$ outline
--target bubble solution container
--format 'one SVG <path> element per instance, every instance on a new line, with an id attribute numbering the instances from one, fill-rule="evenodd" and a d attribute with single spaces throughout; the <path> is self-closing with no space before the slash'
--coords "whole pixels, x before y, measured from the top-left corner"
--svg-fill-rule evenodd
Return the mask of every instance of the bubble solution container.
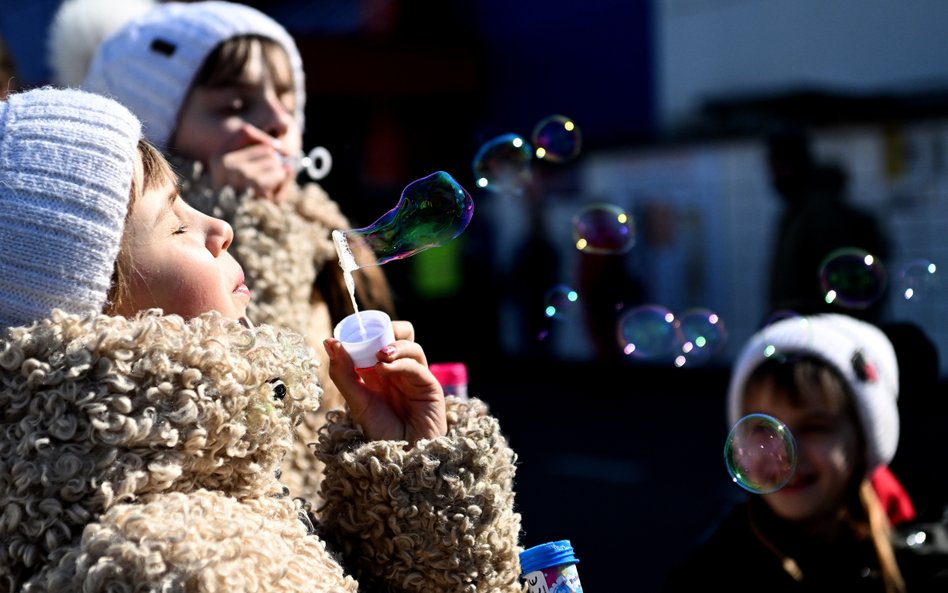
<path id="1" fill-rule="evenodd" d="M 334 328 L 333 337 L 339 340 L 350 356 L 356 368 L 368 368 L 373 366 L 377 363 L 376 354 L 381 349 L 395 341 L 394 332 L 390 318 L 385 312 L 377 310 L 366 310 L 361 312 L 350 314 L 339 322 Z"/>
<path id="2" fill-rule="evenodd" d="M 530 593 L 582 593 L 583 591 L 576 567 L 579 561 L 574 555 L 572 546 L 569 540 L 561 540 L 535 546 L 520 553 L 521 574 L 529 589 Z"/>

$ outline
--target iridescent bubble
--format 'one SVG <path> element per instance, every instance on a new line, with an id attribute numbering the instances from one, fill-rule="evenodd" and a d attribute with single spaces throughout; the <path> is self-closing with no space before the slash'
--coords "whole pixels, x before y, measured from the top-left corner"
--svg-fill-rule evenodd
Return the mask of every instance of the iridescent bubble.
<path id="1" fill-rule="evenodd" d="M 617 334 L 619 345 L 625 355 L 640 359 L 655 359 L 673 354 L 679 342 L 679 335 L 674 314 L 665 307 L 658 305 L 641 305 L 622 314 L 618 320 Z"/>
<path id="2" fill-rule="evenodd" d="M 530 144 L 517 134 L 506 134 L 495 138 L 483 144 L 474 157 L 472 165 L 476 185 L 480 188 L 496 193 L 517 195 L 521 194 L 532 179 L 531 163 L 533 150 Z"/>
<path id="3" fill-rule="evenodd" d="M 572 232 L 574 243 L 577 249 L 585 253 L 598 254 L 619 254 L 627 252 L 634 246 L 636 236 L 633 218 L 621 208 L 615 205 L 607 203 L 594 203 L 585 207 L 572 218 Z"/>
<path id="4" fill-rule="evenodd" d="M 681 313 L 676 321 L 682 341 L 681 345 L 680 364 L 676 363 L 678 367 L 688 363 L 694 364 L 706 362 L 723 349 L 727 339 L 727 331 L 724 323 L 717 313 L 707 308 L 692 308 Z"/>
<path id="5" fill-rule="evenodd" d="M 421 251 L 438 246 L 458 236 L 468 225 L 473 214 L 473 202 L 471 196 L 447 172 L 439 171 L 411 183 L 405 187 L 396 206 L 369 226 L 350 230 L 334 230 L 332 234 L 343 270 L 350 271 L 372 265 L 380 265 L 393 260 L 403 259 Z"/>
<path id="6" fill-rule="evenodd" d="M 536 148 L 535 153 L 537 157 L 546 161 L 557 163 L 562 163 L 573 159 L 580 153 L 582 142 L 582 135 L 574 121 L 564 115 L 551 115 L 540 121 L 533 130 L 532 139 L 533 143 Z"/>
<path id="7" fill-rule="evenodd" d="M 899 287 L 899 292 L 904 300 L 914 302 L 922 301 L 931 296 L 937 291 L 940 283 L 937 274 L 937 266 L 928 259 L 917 259 L 910 262 L 901 268 L 898 275 Z"/>
<path id="8" fill-rule="evenodd" d="M 740 419 L 730 430 L 724 449 L 724 456 L 727 469 L 733 481 L 748 491 L 759 494 L 775 492 L 787 484 L 795 471 L 797 460 L 797 451 L 795 439 L 787 427 L 780 420 L 765 414 L 750 414 Z"/>
<path id="9" fill-rule="evenodd" d="M 575 290 L 568 286 L 563 284 L 558 284 L 545 293 L 544 302 L 545 304 L 544 313 L 547 318 L 561 320 L 573 314 L 578 306 L 579 295 Z"/>
<path id="10" fill-rule="evenodd" d="M 819 277 L 825 300 L 829 304 L 834 303 L 845 308 L 865 309 L 880 299 L 884 292 L 887 280 L 886 270 L 882 262 L 867 251 L 857 248 L 844 248 L 834 251 L 825 257 L 820 266 Z"/>

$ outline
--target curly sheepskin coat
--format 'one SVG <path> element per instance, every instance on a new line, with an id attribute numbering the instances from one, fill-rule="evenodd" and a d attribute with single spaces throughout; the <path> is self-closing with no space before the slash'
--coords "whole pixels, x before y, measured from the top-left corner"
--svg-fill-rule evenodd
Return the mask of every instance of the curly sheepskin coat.
<path id="1" fill-rule="evenodd" d="M 102 315 L 78 316 L 55 311 L 49 319 L 7 331 L 0 341 L 0 592 L 356 592 L 522 592 L 518 584 L 520 516 L 513 511 L 513 481 L 516 457 L 482 402 L 448 399 L 448 435 L 406 448 L 406 442 L 367 440 L 342 412 L 331 412 L 314 450 L 325 466 L 320 509 L 292 496 L 278 478 L 280 462 L 296 441 L 294 429 L 304 413 L 317 405 L 321 390 L 311 350 L 299 335 L 262 326 L 251 330 L 211 312 L 187 322 L 149 310 L 132 319 Z"/>
<path id="2" fill-rule="evenodd" d="M 347 292 L 331 234 L 332 230 L 352 228 L 338 206 L 317 183 L 288 184 L 281 193 L 279 203 L 257 198 L 249 191 L 239 197 L 230 186 L 215 191 L 201 163 L 175 155 L 171 161 L 180 178 L 182 197 L 200 211 L 227 221 L 234 228 L 234 240 L 230 250 L 245 271 L 247 284 L 254 294 L 247 313 L 251 322 L 291 329 L 304 335 L 322 362 L 320 378 L 324 391 L 320 410 L 305 415 L 298 432 L 300 438 L 284 462 L 283 480 L 292 490 L 313 501 L 318 501 L 322 466 L 306 443 L 314 441 L 328 411 L 345 407 L 344 400 L 328 377 L 328 362 L 322 340 L 331 336 L 335 323 L 342 319 L 333 319 L 327 300 L 334 297 L 323 293 L 313 285 L 318 275 L 329 274 L 338 294 Z M 359 271 L 358 290 L 364 302 L 392 313 L 394 309 L 383 273 L 377 267 Z M 347 295 L 343 304 L 349 307 Z"/>

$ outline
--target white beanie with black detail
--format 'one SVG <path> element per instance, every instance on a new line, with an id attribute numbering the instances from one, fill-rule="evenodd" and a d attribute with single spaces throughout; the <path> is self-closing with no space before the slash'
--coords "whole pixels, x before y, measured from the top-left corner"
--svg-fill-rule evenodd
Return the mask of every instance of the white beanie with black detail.
<path id="1" fill-rule="evenodd" d="M 755 368 L 766 359 L 778 355 L 812 355 L 832 365 L 846 381 L 855 395 L 856 406 L 867 443 L 868 471 L 889 463 L 895 455 L 899 439 L 900 423 L 898 407 L 899 369 L 894 348 L 882 330 L 866 322 L 841 314 L 819 314 L 813 316 L 782 319 L 761 329 L 745 344 L 738 357 L 731 377 L 727 399 L 728 422 L 733 426 L 740 418 L 746 381 Z"/>
<path id="2" fill-rule="evenodd" d="M 304 122 L 305 82 L 301 57 L 293 39 L 281 25 L 265 14 L 249 6 L 223 1 L 206 0 L 199 2 L 173 2 L 163 3 L 137 16 L 107 37 L 97 50 L 82 88 L 112 97 L 130 108 L 142 121 L 146 138 L 158 146 L 165 147 L 175 128 L 178 116 L 193 80 L 208 56 L 220 43 L 241 35 L 257 35 L 274 40 L 284 48 L 290 60 L 296 97 L 296 117 L 302 130 Z"/>
<path id="3" fill-rule="evenodd" d="M 77 90 L 46 87 L 13 94 L 0 104 L 0 324 L 2 328 L 28 324 L 45 317 L 56 307 L 72 313 L 101 312 L 105 306 L 124 230 L 141 126 L 137 119 L 126 108 L 107 98 Z"/>

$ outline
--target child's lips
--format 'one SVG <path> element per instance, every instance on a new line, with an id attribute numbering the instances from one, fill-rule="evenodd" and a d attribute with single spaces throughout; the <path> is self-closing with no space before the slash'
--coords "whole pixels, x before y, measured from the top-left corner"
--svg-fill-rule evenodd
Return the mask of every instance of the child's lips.
<path id="1" fill-rule="evenodd" d="M 233 291 L 234 293 L 243 294 L 247 296 L 252 295 L 249 289 L 245 283 L 245 277 L 241 270 L 241 272 L 237 284 Z"/>

